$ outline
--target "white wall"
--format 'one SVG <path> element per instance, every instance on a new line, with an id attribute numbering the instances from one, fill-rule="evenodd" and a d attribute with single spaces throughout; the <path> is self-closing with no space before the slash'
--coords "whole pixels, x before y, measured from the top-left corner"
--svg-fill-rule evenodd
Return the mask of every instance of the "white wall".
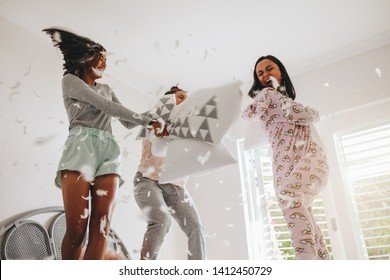
<path id="1" fill-rule="evenodd" d="M 188 183 L 188 188 L 198 207 L 205 229 L 207 235 L 206 240 L 209 259 L 225 260 L 232 259 L 242 260 L 243 259 L 248 259 L 248 253 L 245 226 L 244 208 L 243 199 L 241 193 L 241 186 L 239 169 L 238 164 L 233 164 L 212 172 L 206 175 L 190 179 Z M 225 146 L 231 153 L 237 160 L 237 149 L 235 139 L 227 136 L 223 142 Z"/>
<path id="2" fill-rule="evenodd" d="M 369 124 L 384 121 L 390 121 L 390 80 L 389 76 L 390 70 L 390 45 L 388 44 L 363 53 L 302 74 L 292 78 L 297 91 L 298 100 L 319 110 L 322 117 L 318 125 L 321 136 L 326 146 L 329 159 L 330 173 L 330 184 L 323 192 L 324 204 L 328 222 L 333 254 L 335 259 L 364 259 L 360 238 L 355 230 L 356 224 L 352 210 L 351 201 L 342 170 L 344 170 L 339 161 L 334 140 L 335 134 Z M 330 86 L 324 86 L 326 82 Z"/>
<path id="3" fill-rule="evenodd" d="M 297 100 L 319 109 L 322 116 L 327 115 L 390 97 L 389 87 L 390 57 L 390 44 L 388 43 L 377 48 L 369 50 L 357 55 L 352 56 L 319 68 L 313 69 L 309 69 L 305 73 L 292 77 L 297 93 Z M 384 34 L 384 40 L 390 41 L 387 34 Z M 326 82 L 329 86 L 325 86 Z"/>
<path id="4" fill-rule="evenodd" d="M 63 144 L 68 134 L 68 123 L 61 95 L 62 61 L 48 38 L 44 41 L 1 17 L 0 18 L 0 35 L 3 39 L 1 44 L 0 93 L 1 102 L 0 119 L 0 126 L 3 130 L 0 139 L 1 162 L 0 175 L 0 229 L 10 217 L 22 212 L 42 207 L 62 205 L 61 191 L 55 187 L 53 182 L 58 162 L 61 155 Z M 244 239 L 242 208 L 239 204 L 240 190 L 238 168 L 230 168 L 227 172 L 222 170 L 212 175 L 189 183 L 189 188 L 202 216 L 207 236 L 208 253 L 209 259 L 247 259 Z M 113 122 L 113 132 L 122 149 L 124 157 L 123 176 L 126 182 L 120 189 L 112 225 L 124 242 L 134 259 L 138 259 L 146 224 L 134 200 L 132 179 L 136 171 L 141 151 L 140 142 L 135 140 L 138 129 L 130 131 L 121 126 L 119 122 Z M 124 86 L 108 75 L 103 81 L 110 84 L 123 104 L 133 110 L 142 112 L 150 108 L 157 101 Z M 160 259 L 185 259 L 187 247 L 185 236 L 174 221 L 159 255 Z M 218 178 L 223 178 L 223 184 Z"/>
<path id="5" fill-rule="evenodd" d="M 60 190 L 54 186 L 54 178 L 58 162 L 61 155 L 63 144 L 68 134 L 68 123 L 61 95 L 62 61 L 48 38 L 46 42 L 0 17 L 0 35 L 2 40 L 0 57 L 3 65 L 0 69 L 0 96 L 1 100 L 0 125 L 3 129 L 0 140 L 1 159 L 0 178 L 0 222 L 21 212 L 48 206 L 62 206 L 62 199 Z M 133 186 L 132 181 L 140 155 L 140 143 L 134 140 L 138 130 L 128 131 L 116 121 L 113 125 L 114 134 L 122 148 L 124 156 L 123 174 L 126 184 L 120 188 L 115 214 L 113 218 L 113 227 L 124 241 L 130 252 L 139 250 L 142 241 L 145 224 L 133 197 Z M 122 103 L 135 111 L 145 112 L 153 101 L 122 85 L 113 79 L 109 77 L 103 80 L 112 86 Z M 163 250 L 161 258 L 180 258 L 184 255 L 175 250 Z M 175 248 L 177 238 L 174 229 L 168 237 L 166 247 Z M 138 259 L 138 252 L 132 256 Z"/>
<path id="6" fill-rule="evenodd" d="M 325 58 L 317 58 L 324 63 L 320 67 L 312 68 L 316 64 L 305 63 L 306 68 L 290 66 L 287 59 L 279 56 L 289 72 L 297 93 L 297 101 L 317 109 L 320 113 L 321 119 L 317 126 L 328 153 L 330 168 L 330 184 L 323 192 L 324 205 L 327 217 L 334 259 L 364 259 L 360 238 L 355 228 L 356 224 L 352 210 L 351 202 L 344 178 L 343 169 L 339 162 L 334 139 L 336 133 L 375 122 L 390 121 L 390 44 L 383 44 L 375 48 L 349 57 L 343 50 L 339 50 L 345 57 L 335 62 L 331 58 L 337 56 L 337 51 L 331 55 L 327 55 L 332 62 L 327 64 Z M 258 132 L 255 127 L 242 123 L 240 127 L 235 127 L 237 135 L 245 136 L 245 148 L 250 148 L 263 142 L 267 143 L 263 134 Z M 295 75 L 288 69 L 300 69 L 300 74 Z M 243 107 L 251 101 L 249 97 L 244 97 Z M 383 41 L 389 41 L 385 37 Z"/>
<path id="7" fill-rule="evenodd" d="M 61 193 L 53 184 L 57 164 L 61 154 L 61 149 L 67 136 L 67 117 L 62 103 L 60 83 L 62 75 L 62 62 L 49 40 L 45 41 L 32 35 L 28 32 L 0 17 L 1 54 L 0 81 L 0 126 L 3 130 L 0 137 L 1 166 L 0 171 L 0 230 L 3 221 L 18 213 L 37 208 L 62 204 Z M 307 105 L 317 108 L 328 121 L 323 121 L 322 131 L 327 146 L 331 150 L 333 145 L 331 136 L 339 126 L 328 125 L 332 120 L 348 126 L 365 120 L 365 114 L 369 115 L 371 119 L 389 117 L 388 106 L 368 106 L 366 111 L 364 105 L 379 101 L 389 102 L 390 45 L 387 45 L 377 49 L 292 77 L 298 94 L 297 100 Z M 187 185 L 200 212 L 207 236 L 208 259 L 248 259 L 248 254 L 238 165 L 232 165 L 207 175 L 191 179 Z M 117 122 L 113 124 L 114 133 L 121 147 L 124 156 L 123 175 L 126 183 L 120 190 L 113 220 L 113 227 L 120 236 L 136 260 L 146 225 L 134 201 L 132 179 L 140 157 L 140 143 L 134 140 L 138 130 L 128 131 Z M 145 111 L 156 101 L 127 87 L 108 76 L 104 81 L 110 84 L 124 105 L 136 111 Z M 160 259 L 186 259 L 186 238 L 174 221 L 160 254 Z M 340 198 L 326 204 L 329 221 L 333 217 L 340 228 L 348 228 L 348 211 L 340 206 L 343 202 L 337 174 L 332 180 L 329 192 Z M 334 238 L 347 253 L 337 253 L 340 258 L 358 258 L 359 252 L 354 251 L 355 245 L 349 238 L 353 233 L 346 231 L 341 235 L 336 230 L 332 233 Z M 232 137 L 225 139 L 225 143 L 234 156 L 236 156 L 236 140 Z M 331 114 L 351 108 L 363 107 L 351 115 L 347 112 L 342 118 Z M 243 135 L 243 124 L 237 123 L 234 128 L 235 138 Z M 337 161 L 332 155 L 332 168 L 337 169 Z M 375 68 L 381 69 L 382 75 L 380 79 Z M 244 105 L 250 100 L 244 97 Z M 247 129 L 244 137 L 250 136 Z M 329 83 L 330 87 L 325 87 L 323 83 Z M 356 114 L 361 118 L 355 120 Z"/>
<path id="8" fill-rule="evenodd" d="M 51 50 L 47 43 L 32 36 L 0 17 L 0 35 L 3 39 L 1 44 L 0 93 L 1 103 L 0 122 L 3 129 L 0 140 L 1 156 L 0 191 L 1 202 L 0 221 L 16 213 L 35 208 L 54 205 L 58 205 L 62 203 L 59 190 L 53 187 L 53 180 L 62 145 L 67 133 L 67 118 L 61 100 L 60 82 L 62 73 L 57 54 Z"/>

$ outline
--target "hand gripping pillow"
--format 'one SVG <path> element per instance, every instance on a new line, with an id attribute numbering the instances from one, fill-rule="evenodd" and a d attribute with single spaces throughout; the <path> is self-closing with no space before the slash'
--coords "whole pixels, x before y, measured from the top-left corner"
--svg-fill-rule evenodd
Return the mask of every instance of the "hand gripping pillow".
<path id="1" fill-rule="evenodd" d="M 179 107 L 176 113 L 170 116 L 170 123 L 169 127 L 170 137 L 177 137 L 197 140 L 214 144 L 219 144 L 224 136 L 230 128 L 232 124 L 239 116 L 241 100 L 240 82 L 235 82 L 224 86 L 199 90 L 190 95 Z"/>
<path id="2" fill-rule="evenodd" d="M 168 125 L 169 134 L 168 138 L 185 138 L 198 140 L 214 144 L 218 144 L 234 122 L 239 116 L 241 100 L 240 82 L 234 82 L 220 87 L 204 89 L 197 91 L 192 94 L 183 102 L 179 106 L 175 106 L 175 95 L 163 96 L 157 104 L 154 110 L 148 113 L 148 116 L 154 119 L 161 117 Z M 136 139 L 138 140 L 151 137 L 151 132 L 147 129 L 142 127 Z"/>
<path id="3" fill-rule="evenodd" d="M 196 176 L 208 173 L 214 170 L 237 162 L 220 142 L 232 125 L 239 117 L 241 102 L 240 82 L 235 82 L 227 85 L 215 88 L 203 89 L 193 93 L 183 102 L 179 106 L 175 106 L 175 98 L 171 98 L 163 96 L 156 106 L 155 114 L 151 115 L 154 118 L 160 117 L 169 124 L 168 129 L 171 134 L 163 139 L 171 139 L 167 145 L 165 162 L 165 166 L 159 181 L 165 183 L 183 180 L 190 176 Z M 153 137 L 147 129 L 142 128 L 137 138 L 138 139 Z"/>
<path id="4" fill-rule="evenodd" d="M 161 97 L 159 101 L 156 105 L 152 110 L 148 112 L 147 116 L 153 119 L 156 119 L 160 117 L 166 122 L 168 121 L 172 112 L 172 110 L 175 106 L 176 102 L 176 99 L 174 94 L 169 94 L 171 95 L 165 95 Z M 142 127 L 136 139 L 138 140 L 148 138 L 152 136 L 152 134 L 150 130 L 145 127 Z"/>

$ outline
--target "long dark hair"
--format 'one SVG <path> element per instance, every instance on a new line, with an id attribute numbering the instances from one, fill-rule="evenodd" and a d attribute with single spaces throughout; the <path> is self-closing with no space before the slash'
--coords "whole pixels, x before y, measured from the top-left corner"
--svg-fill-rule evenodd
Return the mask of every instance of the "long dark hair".
<path id="1" fill-rule="evenodd" d="M 256 92 L 266 87 L 262 85 L 259 80 L 257 76 L 256 69 L 258 63 L 265 59 L 268 59 L 272 61 L 276 64 L 277 64 L 281 72 L 282 76 L 281 84 L 279 88 L 283 93 L 294 100 L 296 96 L 294 87 L 288 74 L 286 69 L 280 60 L 275 57 L 271 55 L 267 55 L 259 58 L 256 62 L 254 66 L 253 77 L 254 81 L 252 86 L 249 91 L 248 94 L 251 98 L 255 98 Z"/>
<path id="2" fill-rule="evenodd" d="M 81 36 L 66 30 L 58 28 L 47 28 L 42 30 L 44 32 L 48 34 L 51 38 L 54 46 L 59 48 L 63 55 L 64 62 L 63 69 L 65 70 L 64 75 L 70 73 L 75 75 L 81 78 L 86 67 L 92 67 L 96 65 L 101 56 L 101 52 L 105 52 L 105 48 L 101 45 L 97 43 L 86 37 Z"/>

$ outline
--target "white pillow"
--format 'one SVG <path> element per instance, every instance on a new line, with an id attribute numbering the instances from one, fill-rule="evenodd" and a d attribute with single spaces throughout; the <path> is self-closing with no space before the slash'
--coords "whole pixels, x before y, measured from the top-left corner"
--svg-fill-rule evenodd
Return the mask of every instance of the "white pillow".
<path id="1" fill-rule="evenodd" d="M 215 145 L 192 139 L 175 139 L 168 144 L 168 146 L 165 163 L 159 182 L 162 183 L 167 183 L 181 181 L 186 179 L 191 176 L 197 176 L 206 174 L 212 171 L 237 162 L 222 144 Z"/>
<path id="2" fill-rule="evenodd" d="M 152 110 L 148 112 L 147 116 L 153 119 L 156 119 L 160 117 L 166 122 L 169 120 L 171 114 L 173 109 L 176 105 L 176 99 L 175 94 L 168 94 L 170 95 L 166 95 L 162 96 L 156 105 Z M 152 136 L 152 134 L 150 130 L 145 127 L 141 127 L 140 131 L 136 138 L 138 140 L 148 138 Z"/>
<path id="3" fill-rule="evenodd" d="M 162 183 L 166 183 L 184 180 L 191 176 L 196 176 L 208 173 L 216 169 L 235 163 L 236 161 L 221 143 L 223 137 L 229 130 L 234 122 L 239 119 L 241 104 L 241 99 L 240 82 L 234 82 L 220 87 L 203 89 L 193 93 L 183 102 L 179 106 L 175 106 L 175 99 L 163 95 L 156 107 L 155 114 L 151 114 L 152 118 L 160 117 L 169 124 L 168 128 L 170 135 L 161 139 L 171 139 L 167 145 L 165 162 L 165 166 L 159 181 Z M 154 138 L 147 129 L 142 128 L 136 139 Z"/>
<path id="4" fill-rule="evenodd" d="M 240 82 L 236 81 L 223 86 L 213 88 L 203 89 L 190 94 L 188 98 L 179 105 L 175 107 L 175 94 L 163 96 L 155 107 L 154 112 L 150 112 L 148 116 L 155 119 L 161 117 L 165 122 L 170 123 L 168 130 L 170 134 L 167 138 L 187 138 L 215 144 L 219 144 L 224 136 L 228 131 L 235 120 L 239 119 L 241 104 L 241 99 Z M 143 127 L 136 138 L 137 140 L 151 137 L 152 136 L 149 130 Z"/>
<path id="5" fill-rule="evenodd" d="M 169 130 L 171 137 L 176 137 L 193 139 L 215 144 L 219 144 L 224 136 L 230 128 L 233 122 L 239 118 L 241 103 L 241 99 L 240 82 L 237 81 L 226 85 L 214 88 L 203 89 L 193 93 L 182 103 L 175 114 L 171 115 Z"/>

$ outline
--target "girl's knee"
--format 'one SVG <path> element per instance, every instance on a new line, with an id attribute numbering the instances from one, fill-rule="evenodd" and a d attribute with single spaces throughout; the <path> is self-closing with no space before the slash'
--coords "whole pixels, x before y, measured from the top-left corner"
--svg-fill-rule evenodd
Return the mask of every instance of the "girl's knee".
<path id="1" fill-rule="evenodd" d="M 101 213 L 91 216 L 90 223 L 90 230 L 91 234 L 93 234 L 98 233 L 104 235 L 102 236 L 107 236 L 109 232 L 110 228 L 111 218 L 110 220 L 110 215 L 105 212 L 104 212 L 102 213 Z"/>
<path id="2" fill-rule="evenodd" d="M 86 233 L 86 228 L 84 229 L 76 227 L 70 227 L 72 228 L 67 228 L 65 235 L 66 235 L 73 246 L 77 246 L 83 243 Z"/>

